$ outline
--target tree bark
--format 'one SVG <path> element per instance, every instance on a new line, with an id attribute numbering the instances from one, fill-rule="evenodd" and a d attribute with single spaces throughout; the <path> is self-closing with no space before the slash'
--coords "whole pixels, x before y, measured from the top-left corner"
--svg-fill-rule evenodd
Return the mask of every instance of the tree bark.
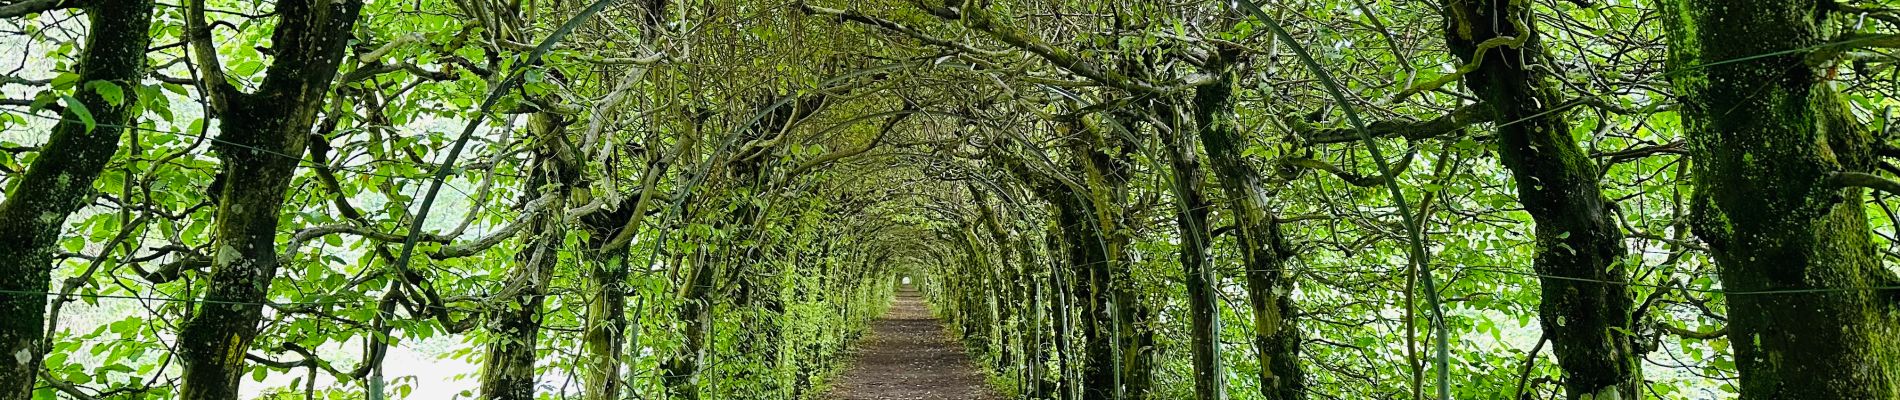
<path id="1" fill-rule="evenodd" d="M 495 310 L 488 314 L 485 328 L 492 337 L 485 347 L 484 362 L 480 381 L 482 398 L 489 400 L 534 400 L 538 376 L 535 369 L 541 322 L 541 313 L 567 231 L 568 226 L 562 215 L 580 174 L 572 149 L 565 137 L 566 120 L 550 113 L 534 113 L 529 118 L 529 134 L 539 144 L 529 178 L 523 181 L 523 203 L 541 198 L 551 198 L 550 203 L 538 212 L 523 216 L 529 225 L 522 235 L 522 246 L 514 256 L 515 268 Z"/>
<path id="2" fill-rule="evenodd" d="M 220 141 L 214 148 L 221 160 L 214 240 L 216 246 L 203 300 L 181 329 L 177 351 L 184 367 L 179 398 L 186 400 L 221 400 L 237 398 L 247 349 L 258 333 L 260 316 L 279 265 L 276 243 L 279 217 L 289 185 L 304 152 L 315 117 L 327 96 L 362 5 L 361 1 L 291 0 L 277 2 L 278 22 L 271 39 L 276 55 L 256 93 L 242 93 L 225 82 L 202 19 L 203 2 L 194 2 L 194 52 L 221 128 Z"/>
<path id="3" fill-rule="evenodd" d="M 1598 170 L 1571 134 L 1570 124 L 1563 112 L 1550 109 L 1563 103 L 1549 65 L 1556 65 L 1543 50 L 1526 2 L 1505 0 L 1448 0 L 1444 35 L 1452 52 L 1468 63 L 1478 62 L 1478 68 L 1464 77 L 1465 83 L 1491 108 L 1498 123 L 1496 129 L 1501 163 L 1512 172 L 1519 199 L 1534 220 L 1537 251 L 1534 267 L 1541 276 L 1540 322 L 1565 373 L 1565 391 L 1568 399 L 1639 398 L 1641 356 L 1635 341 L 1631 293 L 1623 283 L 1629 279 L 1622 233 L 1612 220 L 1613 205 L 1604 199 L 1597 181 Z M 1521 44 L 1479 48 L 1485 41 L 1514 39 Z"/>
<path id="4" fill-rule="evenodd" d="M 1208 215 L 1211 207 L 1206 200 L 1200 161 L 1193 142 L 1198 135 L 1192 135 L 1186 123 L 1158 129 L 1170 164 L 1172 190 L 1179 243 L 1179 255 L 1184 277 L 1190 313 L 1190 348 L 1195 398 L 1205 400 L 1226 399 L 1225 379 L 1220 350 L 1220 312 L 1216 295 L 1219 279 L 1212 271 L 1211 230 L 1208 226 Z"/>
<path id="5" fill-rule="evenodd" d="M 1239 125 L 1233 118 L 1232 88 L 1236 79 L 1231 64 L 1237 55 L 1230 49 L 1213 54 L 1206 68 L 1218 77 L 1216 82 L 1196 89 L 1193 105 L 1201 142 L 1224 193 L 1233 221 L 1242 259 L 1252 320 L 1253 343 L 1258 370 L 1258 389 L 1263 398 L 1270 400 L 1293 400 L 1305 398 L 1304 374 L 1299 360 L 1300 336 L 1293 317 L 1296 313 L 1290 296 L 1294 282 L 1287 265 L 1290 249 L 1269 199 L 1262 176 L 1242 158 L 1247 143 L 1238 134 Z"/>
<path id="6" fill-rule="evenodd" d="M 1080 324 L 1083 329 L 1082 398 L 1087 399 L 1120 399 L 1122 395 L 1122 362 L 1118 327 L 1110 280 L 1113 266 L 1118 264 L 1122 242 L 1116 240 L 1119 225 L 1112 212 L 1099 208 L 1111 202 L 1107 198 L 1109 191 L 1099 173 L 1090 177 L 1085 184 L 1091 194 L 1072 193 L 1071 206 L 1082 224 L 1064 229 L 1070 247 L 1076 250 L 1071 253 L 1071 267 L 1076 278 L 1071 282 L 1076 298 L 1085 303 Z M 1104 197 L 1101 201 L 1094 198 L 1099 195 Z"/>
<path id="7" fill-rule="evenodd" d="M 1829 81 L 1834 60 L 1816 59 L 1828 50 L 1787 52 L 1791 49 L 1815 49 L 1841 34 L 1833 2 L 1817 0 L 1666 1 L 1672 78 L 1682 100 L 1683 120 L 1695 166 L 1694 231 L 1708 244 L 1718 266 L 1730 309 L 1728 330 L 1741 380 L 1741 399 L 1900 399 L 1900 298 L 1891 290 L 1855 290 L 1900 284 L 1893 272 L 1883 266 L 1873 248 L 1861 189 L 1833 184 L 1830 178 L 1841 172 L 1873 172 L 1873 135 L 1851 114 L 1848 103 Z"/>
<path id="8" fill-rule="evenodd" d="M 1011 260 L 1013 243 L 1008 231 L 1004 230 L 984 191 L 973 182 L 965 186 L 972 193 L 979 212 L 978 218 L 989 238 L 995 245 L 999 268 L 992 276 L 996 278 L 999 316 L 996 330 L 1003 333 L 999 347 L 1001 351 L 995 366 L 1000 374 L 1008 376 L 1016 369 L 1028 369 L 1030 362 L 1024 357 L 1028 352 L 1026 346 L 1027 326 L 1022 316 L 1025 276 L 1020 270 L 1025 266 Z M 1025 395 L 1032 391 L 1030 379 L 1025 374 L 1017 373 L 1019 388 Z"/>
<path id="9" fill-rule="evenodd" d="M 662 369 L 662 378 L 670 399 L 696 400 L 701 398 L 698 385 L 701 362 L 710 339 L 713 276 L 718 272 L 703 251 L 695 256 L 682 280 L 682 301 L 676 310 L 676 316 L 684 326 L 681 330 L 684 337 L 682 348 L 668 359 Z"/>
<path id="10" fill-rule="evenodd" d="M 1059 260 L 1072 258 L 1069 254 L 1078 251 L 1059 238 L 1061 227 L 1080 225 L 1084 220 L 1070 212 L 1065 212 L 1066 207 L 1052 206 L 1057 216 L 1054 226 L 1048 227 L 1044 241 L 1051 250 L 1050 276 L 1049 285 L 1050 292 L 1049 312 L 1052 316 L 1053 346 L 1056 353 L 1059 384 L 1059 399 L 1071 400 L 1080 398 L 1081 380 L 1072 362 L 1076 357 L 1073 338 L 1075 330 L 1074 321 L 1070 313 L 1072 296 L 1068 289 L 1073 275 L 1066 275 Z"/>
<path id="11" fill-rule="evenodd" d="M 92 114 L 94 126 L 89 127 L 69 109 L 56 126 L 36 159 L 0 204 L 0 289 L 10 293 L 0 294 L 0 338 L 0 398 L 31 398 L 44 355 L 52 348 L 44 336 L 47 296 L 39 294 L 50 290 L 54 250 L 67 217 L 87 203 L 94 194 L 92 185 L 114 154 L 125 130 L 140 110 L 136 91 L 147 67 L 146 51 L 154 6 L 151 0 L 127 0 L 107 3 L 94 3 L 85 10 L 90 20 L 86 48 L 75 68 L 80 78 L 73 97 Z M 99 88 L 108 85 L 117 89 L 117 100 L 102 95 Z"/>

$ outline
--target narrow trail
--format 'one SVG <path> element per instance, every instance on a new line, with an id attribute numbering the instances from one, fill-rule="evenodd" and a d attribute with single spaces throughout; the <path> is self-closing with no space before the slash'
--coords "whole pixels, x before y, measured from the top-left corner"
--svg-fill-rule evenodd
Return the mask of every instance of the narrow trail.
<path id="1" fill-rule="evenodd" d="M 1001 399 L 985 383 L 971 359 L 958 344 L 951 340 L 942 323 L 930 315 L 919 293 L 914 291 L 899 291 L 889 311 L 871 327 L 872 333 L 860 344 L 852 366 L 840 377 L 827 398 L 833 400 L 992 400 Z"/>

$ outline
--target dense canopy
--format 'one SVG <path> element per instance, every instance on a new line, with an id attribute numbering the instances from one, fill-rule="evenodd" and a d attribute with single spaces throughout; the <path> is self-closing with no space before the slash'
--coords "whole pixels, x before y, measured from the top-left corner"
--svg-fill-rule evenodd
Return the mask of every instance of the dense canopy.
<path id="1" fill-rule="evenodd" d="M 1900 1 L 1859 0 L 0 0 L 0 399 L 825 399 L 871 322 L 917 289 L 1001 397 L 1026 399 L 1900 399 L 1900 138 L 1889 131 L 1900 77 Z"/>

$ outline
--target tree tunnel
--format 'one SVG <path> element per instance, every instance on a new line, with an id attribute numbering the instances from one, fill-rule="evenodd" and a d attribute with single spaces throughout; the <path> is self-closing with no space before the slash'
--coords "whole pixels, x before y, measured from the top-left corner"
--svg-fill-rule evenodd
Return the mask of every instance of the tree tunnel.
<path id="1" fill-rule="evenodd" d="M 1543 0 L 1331 1 L 866 0 L 0 0 L 0 396 L 0 400 L 98 399 L 875 400 L 1402 399 L 1900 399 L 1899 143 L 1891 133 L 1900 11 L 1892 1 Z"/>

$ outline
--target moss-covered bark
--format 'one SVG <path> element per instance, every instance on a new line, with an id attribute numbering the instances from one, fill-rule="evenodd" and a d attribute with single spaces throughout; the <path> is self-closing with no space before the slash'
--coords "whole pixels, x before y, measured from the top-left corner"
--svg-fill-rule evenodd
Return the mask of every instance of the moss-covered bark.
<path id="1" fill-rule="evenodd" d="M 566 122 L 561 116 L 538 112 L 529 117 L 528 131 L 538 145 L 529 178 L 523 181 L 523 203 L 546 197 L 549 204 L 536 213 L 520 216 L 527 225 L 521 237 L 522 245 L 514 257 L 515 267 L 503 292 L 494 297 L 499 301 L 485 319 L 485 329 L 491 337 L 485 347 L 480 382 L 482 400 L 535 400 L 537 348 L 540 337 L 543 305 L 559 260 L 568 225 L 563 216 L 580 173 L 572 148 L 564 138 Z"/>
<path id="2" fill-rule="evenodd" d="M 1614 283 L 1628 280 L 1622 232 L 1612 221 L 1613 208 L 1602 196 L 1596 167 L 1571 134 L 1565 112 L 1552 109 L 1562 103 L 1550 65 L 1556 65 L 1543 50 L 1527 2 L 1512 0 L 1446 0 L 1445 38 L 1452 52 L 1468 63 L 1479 62 L 1478 68 L 1464 77 L 1465 83 L 1491 108 L 1497 120 L 1512 122 L 1496 125 L 1498 154 L 1503 165 L 1511 171 L 1519 199 L 1534 221 L 1537 250 L 1534 268 L 1542 275 L 1539 317 L 1565 375 L 1565 391 L 1568 399 L 1639 398 L 1640 360 L 1634 336 L 1631 295 L 1625 285 Z"/>
<path id="3" fill-rule="evenodd" d="M 44 337 L 47 297 L 37 293 L 49 291 L 54 249 L 67 217 L 92 199 L 92 184 L 115 153 L 124 131 L 139 111 L 136 88 L 148 66 L 145 57 L 154 5 L 151 0 L 127 0 L 107 3 L 95 3 L 85 10 L 90 22 L 85 50 L 74 71 L 80 75 L 74 97 L 91 113 L 95 125 L 90 127 L 70 113 L 57 124 L 34 162 L 0 203 L 0 290 L 7 291 L 0 298 L 0 342 L 0 399 L 31 398 L 43 356 L 51 347 Z M 116 100 L 100 94 L 99 85 L 113 85 L 121 95 Z"/>
<path id="4" fill-rule="evenodd" d="M 279 267 L 276 245 L 281 208 L 300 159 L 292 155 L 303 154 L 313 124 L 334 79 L 362 5 L 360 1 L 301 0 L 276 3 L 278 21 L 271 40 L 275 57 L 257 91 L 245 94 L 230 86 L 216 69 L 216 51 L 206 39 L 193 44 L 220 127 L 220 142 L 213 147 L 221 159 L 219 178 L 223 183 L 217 202 L 213 263 L 206 277 L 203 301 L 183 325 L 176 349 L 184 367 L 179 398 L 187 400 L 221 400 L 238 398 L 246 351 L 258 332 L 258 325 L 271 283 Z"/>
<path id="5" fill-rule="evenodd" d="M 1002 149 L 992 149 L 987 158 L 1001 165 L 1003 170 L 1021 181 L 1046 204 L 1049 212 L 1054 215 L 1043 239 L 1050 252 L 1048 308 L 1053 336 L 1049 341 L 1056 353 L 1059 392 L 1051 394 L 1058 399 L 1113 399 L 1116 375 L 1107 335 L 1097 331 L 1099 318 L 1092 300 L 1094 291 L 1087 278 L 1091 273 L 1089 266 L 1108 264 L 1103 249 L 1106 239 L 1102 238 L 1088 198 L 1071 187 L 1057 182 L 1055 178 L 1028 167 L 1023 160 Z M 1081 349 L 1077 349 L 1076 336 L 1082 336 Z"/>
<path id="6" fill-rule="evenodd" d="M 671 355 L 661 368 L 662 377 L 669 399 L 696 400 L 701 398 L 698 385 L 701 366 L 710 338 L 713 277 L 717 272 L 716 266 L 703 251 L 694 256 L 690 264 L 684 268 L 685 274 L 681 279 L 679 294 L 682 300 L 675 310 L 675 317 L 682 325 L 680 331 L 684 338 L 681 349 Z"/>
<path id="7" fill-rule="evenodd" d="M 1851 289 L 1895 285 L 1900 279 L 1882 265 L 1872 246 L 1861 190 L 1830 183 L 1835 173 L 1870 171 L 1874 165 L 1872 135 L 1854 117 L 1827 77 L 1828 62 L 1790 49 L 1813 49 L 1840 34 L 1832 2 L 1816 0 L 1667 1 L 1672 79 L 1683 103 L 1683 120 L 1695 160 L 1695 232 L 1708 243 L 1717 263 L 1730 309 L 1729 334 L 1741 380 L 1742 399 L 1900 399 L 1900 300 L 1893 292 Z"/>
<path id="8" fill-rule="evenodd" d="M 999 221 L 997 214 L 990 205 L 987 194 L 973 182 L 966 186 L 972 194 L 978 210 L 978 219 L 991 242 L 996 246 L 994 253 L 999 261 L 999 269 L 993 274 L 999 287 L 997 289 L 999 317 L 997 331 L 1002 333 L 1001 354 L 995 364 L 998 373 L 1007 376 L 1014 373 L 1025 394 L 1034 380 L 1019 371 L 1030 366 L 1025 355 L 1030 352 L 1026 345 L 1029 332 L 1024 316 L 1027 306 L 1024 301 L 1025 288 L 1030 278 L 1023 274 L 1023 262 L 1012 262 L 1012 257 L 1019 253 L 1011 250 L 1018 247 Z"/>
<path id="9" fill-rule="evenodd" d="M 1065 400 L 1080 399 L 1082 380 L 1074 364 L 1077 357 L 1074 340 L 1076 327 L 1071 313 L 1074 297 L 1070 289 L 1075 278 L 1071 272 L 1061 267 L 1063 261 L 1052 261 L 1049 273 L 1050 278 L 1048 286 L 1050 290 L 1049 313 L 1052 317 L 1053 339 L 1051 344 L 1056 352 L 1060 392 L 1058 398 Z M 1070 255 L 1078 251 L 1061 238 L 1062 227 L 1080 226 L 1085 223 L 1079 212 L 1053 204 L 1049 207 L 1057 217 L 1047 229 L 1048 234 L 1044 239 L 1046 246 L 1051 249 L 1051 259 L 1070 260 L 1075 257 Z"/>
<path id="10" fill-rule="evenodd" d="M 589 298 L 586 311 L 582 341 L 585 360 L 582 375 L 584 395 L 585 400 L 619 400 L 623 384 L 621 380 L 621 367 L 628 336 L 626 315 L 629 286 L 625 283 L 628 277 L 625 253 L 598 254 L 589 255 L 591 265 L 587 287 Z"/>
<path id="11" fill-rule="evenodd" d="M 1216 297 L 1219 280 L 1212 271 L 1211 234 L 1208 219 L 1212 207 L 1206 199 L 1200 160 L 1194 140 L 1199 136 L 1199 130 L 1184 123 L 1160 131 L 1161 142 L 1169 162 L 1171 190 L 1175 205 L 1174 211 L 1180 251 L 1179 256 L 1189 308 L 1189 343 L 1195 398 L 1205 400 L 1226 399 L 1225 374 L 1222 364 L 1220 349 L 1221 314 Z"/>
<path id="12" fill-rule="evenodd" d="M 1212 56 L 1206 66 L 1220 80 L 1197 89 L 1194 98 L 1194 111 L 1200 140 L 1226 198 L 1228 211 L 1232 216 L 1245 274 L 1249 304 L 1252 314 L 1255 359 L 1259 367 L 1258 380 L 1259 393 L 1267 400 L 1285 400 L 1303 399 L 1305 395 L 1304 373 L 1299 361 L 1300 336 L 1293 318 L 1295 314 L 1291 297 L 1294 276 L 1286 271 L 1290 247 L 1283 235 L 1262 176 L 1241 157 L 1246 146 L 1238 131 L 1239 125 L 1234 121 L 1232 91 L 1236 76 L 1230 65 L 1238 55 L 1230 49 Z"/>
<path id="13" fill-rule="evenodd" d="M 1074 121 L 1063 125 L 1076 139 L 1069 143 L 1074 168 L 1080 177 L 1081 190 L 1075 192 L 1074 205 L 1092 225 L 1071 229 L 1071 239 L 1090 259 L 1076 261 L 1075 268 L 1088 279 L 1077 279 L 1078 296 L 1090 302 L 1083 324 L 1092 328 L 1086 330 L 1088 362 L 1084 364 L 1084 399 L 1145 399 L 1153 383 L 1156 353 L 1152 326 L 1155 311 L 1138 299 L 1129 275 L 1130 246 L 1134 236 L 1126 207 L 1135 145 L 1126 141 L 1127 135 L 1110 135 L 1101 128 Z M 1124 115 L 1117 123 L 1131 130 L 1136 126 L 1132 117 Z"/>

